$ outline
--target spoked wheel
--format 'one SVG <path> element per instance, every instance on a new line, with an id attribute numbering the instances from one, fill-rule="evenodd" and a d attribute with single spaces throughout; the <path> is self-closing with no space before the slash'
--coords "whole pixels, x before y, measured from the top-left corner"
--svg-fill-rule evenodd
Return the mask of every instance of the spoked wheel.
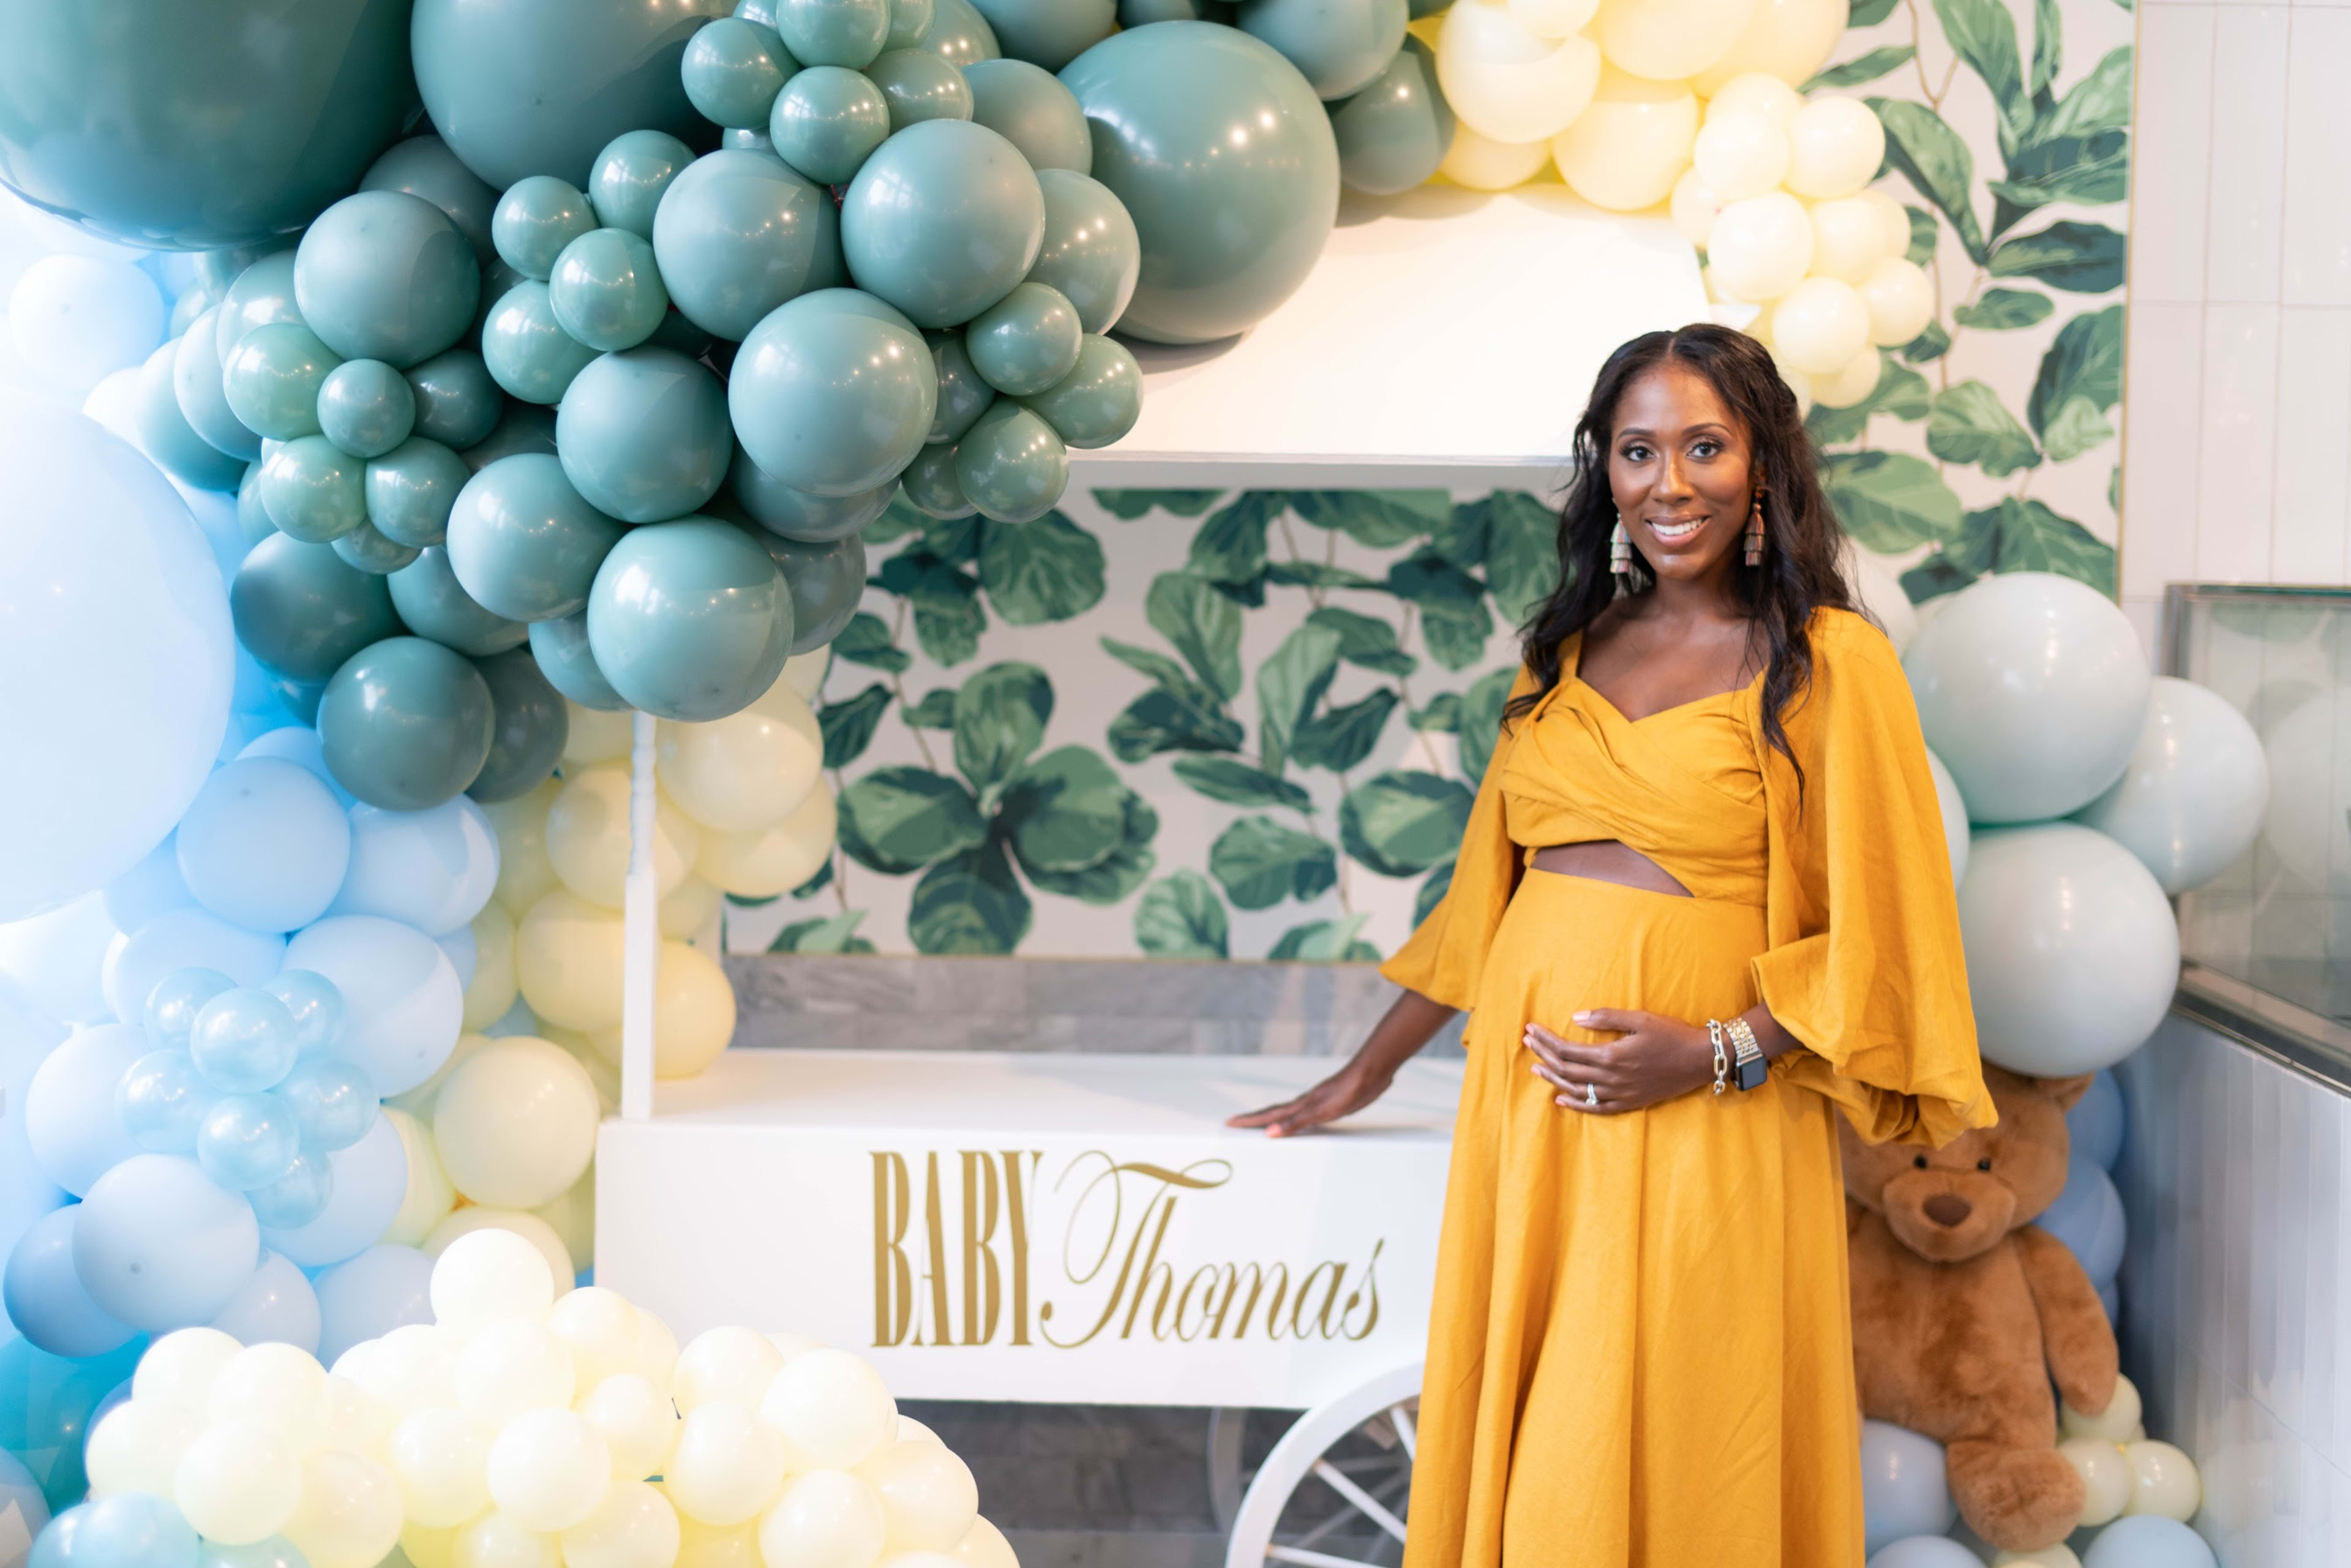
<path id="1" fill-rule="evenodd" d="M 1423 1367 L 1416 1364 L 1396 1368 L 1302 1416 L 1275 1444 L 1249 1486 L 1232 1526 L 1226 1568 L 1261 1568 L 1268 1563 L 1297 1564 L 1303 1568 L 1393 1568 L 1401 1562 L 1405 1532 L 1405 1517 L 1417 1439 L 1416 1425 Z"/>

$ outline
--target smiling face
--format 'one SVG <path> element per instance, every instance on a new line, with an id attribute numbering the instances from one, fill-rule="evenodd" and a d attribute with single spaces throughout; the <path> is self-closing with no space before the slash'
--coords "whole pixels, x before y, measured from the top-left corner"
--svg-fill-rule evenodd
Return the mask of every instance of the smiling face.
<path id="1" fill-rule="evenodd" d="M 1669 359 L 1629 383 L 1618 403 L 1607 465 L 1613 498 L 1634 545 L 1659 580 L 1702 581 L 1720 576 L 1739 549 L 1754 496 L 1752 442 L 1746 429 L 1703 374 Z"/>

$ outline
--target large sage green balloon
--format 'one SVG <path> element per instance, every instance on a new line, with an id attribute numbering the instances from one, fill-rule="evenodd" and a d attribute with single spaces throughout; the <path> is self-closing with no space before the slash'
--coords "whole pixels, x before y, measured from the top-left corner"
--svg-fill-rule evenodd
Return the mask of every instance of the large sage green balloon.
<path id="1" fill-rule="evenodd" d="M 1116 24 L 1116 0 L 970 0 L 990 26 L 1006 56 L 1056 71 L 1112 33 Z"/>
<path id="2" fill-rule="evenodd" d="M 0 7 L 0 183 L 93 232 L 147 247 L 202 249 L 246 246 L 295 231 L 356 183 L 371 161 L 397 137 L 416 99 L 408 57 L 409 0 L 208 0 L 193 5 L 137 0 L 10 0 Z"/>
<path id="3" fill-rule="evenodd" d="M 965 495 L 956 471 L 956 449 L 952 443 L 941 442 L 925 445 L 903 473 L 903 491 L 912 505 L 926 515 L 946 520 L 976 515 L 977 508 Z"/>
<path id="4" fill-rule="evenodd" d="M 560 460 L 545 455 L 522 455 L 503 459 L 483 469 L 465 486 L 449 518 L 445 549 L 456 579 L 473 599 L 496 614 L 527 622 L 564 617 L 583 611 L 599 565 L 625 531 L 622 524 L 593 507 L 569 481 Z"/>
<path id="5" fill-rule="evenodd" d="M 1143 397 L 1142 371 L 1134 355 L 1123 345 L 1105 337 L 1088 335 L 1083 339 L 1074 369 L 1052 387 L 1020 400 L 1045 420 L 1068 446 L 1087 450 L 1110 445 L 1124 436 L 1139 419 Z"/>
<path id="6" fill-rule="evenodd" d="M 482 657 L 521 645 L 528 634 L 525 623 L 496 615 L 471 597 L 457 580 L 443 546 L 424 549 L 417 560 L 388 577 L 393 606 L 410 632 L 470 656 Z"/>
<path id="7" fill-rule="evenodd" d="M 890 28 L 890 0 L 774 0 L 775 25 L 788 51 L 805 66 L 830 66 L 862 70 L 881 54 Z"/>
<path id="8" fill-rule="evenodd" d="M 632 529 L 607 555 L 590 592 L 586 622 L 595 664 L 618 694 L 636 707 L 671 720 L 705 722 L 738 711 L 769 689 L 789 654 L 794 634 L 791 597 L 767 550 L 744 529 L 709 517 L 696 517 Z"/>
<path id="9" fill-rule="evenodd" d="M 733 453 L 726 392 L 707 368 L 672 350 L 645 347 L 601 356 L 574 380 L 558 412 L 557 440 L 564 473 L 590 505 L 626 522 L 645 523 L 683 517 L 698 510 L 723 485 Z"/>
<path id="10" fill-rule="evenodd" d="M 358 193 L 332 205 L 306 231 L 296 255 L 296 298 L 305 321 L 330 349 L 342 357 L 379 359 L 403 370 L 456 344 L 473 320 L 481 287 L 480 267 L 466 239 L 444 213 L 423 199 L 402 192 L 378 191 Z"/>
<path id="11" fill-rule="evenodd" d="M 178 340 L 173 358 L 173 391 L 183 417 L 197 435 L 219 451 L 247 464 L 259 455 L 259 436 L 237 418 L 226 401 L 216 326 L 217 306 L 196 316 Z"/>
<path id="12" fill-rule="evenodd" d="M 920 122 L 893 135 L 860 169 L 841 204 L 843 256 L 858 286 L 902 310 L 920 327 L 946 327 L 966 322 L 1008 294 L 1034 263 L 1042 242 L 1046 212 L 1039 179 L 1017 147 L 995 131 L 967 120 L 940 120 Z"/>
<path id="13" fill-rule="evenodd" d="M 529 648 L 542 674 L 561 695 L 582 706 L 601 711 L 621 711 L 631 706 L 610 685 L 596 665 L 588 638 L 585 611 L 567 618 L 532 622 L 529 629 Z"/>
<path id="14" fill-rule="evenodd" d="M 654 222 L 652 245 L 672 302 L 690 322 L 718 337 L 739 342 L 772 309 L 810 288 L 836 286 L 847 276 L 841 259 L 837 210 L 830 193 L 772 156 L 724 149 L 701 158 L 681 173 L 664 194 Z M 800 73 L 800 77 L 820 75 L 824 67 Z"/>
<path id="15" fill-rule="evenodd" d="M 670 303 L 651 241 L 624 229 L 604 228 L 591 231 L 565 247 L 549 281 L 549 303 L 559 323 L 572 338 L 601 351 L 615 351 L 635 347 L 650 337 L 667 314 Z"/>
<path id="16" fill-rule="evenodd" d="M 497 425 L 507 402 L 477 350 L 457 348 L 447 351 L 405 371 L 415 405 L 414 433 L 460 453 L 485 439 Z"/>
<path id="17" fill-rule="evenodd" d="M 426 810 L 456 796 L 474 781 L 489 756 L 495 734 L 495 706 L 489 685 L 471 662 L 445 647 L 421 637 L 391 637 L 358 652 L 335 673 L 319 704 L 317 724 L 326 768 L 349 794 L 385 810 Z"/>
<path id="18" fill-rule="evenodd" d="M 1040 416 L 1014 400 L 1002 399 L 989 408 L 956 445 L 956 476 L 968 500 L 984 515 L 998 522 L 1029 521 L 1051 509 L 1067 487 L 1068 460 L 1064 442 Z"/>
<path id="19" fill-rule="evenodd" d="M 402 372 L 380 360 L 349 360 L 330 371 L 321 385 L 318 415 L 321 434 L 342 451 L 363 460 L 382 456 L 407 440 L 414 429 L 416 408 L 414 391 Z"/>
<path id="20" fill-rule="evenodd" d="M 1343 99 L 1365 89 L 1395 57 L 1404 42 L 1408 16 L 1407 0 L 1243 0 L 1237 12 L 1239 27 L 1269 44 L 1298 68 L 1322 99 Z"/>
<path id="21" fill-rule="evenodd" d="M 738 447 L 730 470 L 729 491 L 742 509 L 765 528 L 782 537 L 812 543 L 828 542 L 857 531 L 883 514 L 897 488 L 894 477 L 863 493 L 837 497 L 819 496 L 787 485 L 763 470 Z"/>
<path id="22" fill-rule="evenodd" d="M 223 366 L 224 398 L 238 420 L 263 438 L 281 442 L 319 433 L 317 402 L 327 376 L 341 361 L 308 327 L 289 320 L 255 327 L 239 337 Z"/>
<path id="23" fill-rule="evenodd" d="M 526 452 L 556 454 L 556 415 L 551 408 L 528 402 L 509 402 L 497 425 L 487 438 L 461 453 L 462 458 L 470 470 L 476 471 L 502 457 Z"/>
<path id="24" fill-rule="evenodd" d="M 831 296 L 848 291 L 824 291 L 791 301 L 765 318 L 744 342 L 733 367 L 726 395 L 737 438 L 754 463 L 785 485 L 821 496 L 847 497 L 871 491 L 893 476 L 925 443 L 935 412 L 937 385 L 929 348 L 914 330 L 843 306 Z"/>
<path id="25" fill-rule="evenodd" d="M 891 110 L 883 89 L 861 73 L 841 67 L 814 66 L 796 74 L 774 100 L 768 130 L 775 154 L 811 180 L 829 184 L 846 183 L 891 132 Z"/>
<path id="26" fill-rule="evenodd" d="M 224 367 L 227 364 L 234 348 L 246 332 L 266 324 L 301 322 L 295 298 L 293 277 L 296 251 L 290 243 L 284 248 L 265 256 L 241 269 L 228 286 L 214 319 L 218 349 Z"/>
<path id="27" fill-rule="evenodd" d="M 1004 52 L 987 19 L 967 0 L 935 0 L 933 19 L 921 34 L 917 45 L 962 68 L 980 60 L 1000 57 Z"/>
<path id="28" fill-rule="evenodd" d="M 932 25 L 935 13 L 935 0 L 891 0 L 889 30 L 884 41 L 884 53 L 897 49 L 921 47 L 923 38 Z"/>
<path id="29" fill-rule="evenodd" d="M 810 291 L 795 302 L 805 311 L 846 314 L 883 322 L 907 332 L 921 335 L 914 324 L 903 312 L 861 289 L 843 287 Z"/>
<path id="30" fill-rule="evenodd" d="M 566 333 L 554 314 L 549 284 L 529 279 L 509 289 L 492 310 L 482 332 L 482 354 L 490 376 L 508 395 L 528 402 L 550 405 L 559 402 L 575 377 L 597 358 L 599 352 Z"/>
<path id="31" fill-rule="evenodd" d="M 761 531 L 753 533 L 777 566 L 789 592 L 793 634 L 789 653 L 799 655 L 828 645 L 840 632 L 858 610 L 866 580 L 867 556 L 862 539 L 853 533 L 827 542 L 801 542 Z"/>
<path id="32" fill-rule="evenodd" d="M 864 74 L 881 89 L 889 106 L 891 130 L 894 131 L 921 121 L 936 119 L 969 120 L 973 118 L 973 94 L 961 70 L 929 51 L 915 47 L 887 51 L 865 68 Z"/>
<path id="33" fill-rule="evenodd" d="M 354 530 L 367 521 L 364 487 L 365 461 L 340 449 L 323 435 L 309 435 L 279 444 L 264 458 L 260 491 L 262 502 L 272 522 L 286 534 L 306 542 L 325 543 Z"/>
<path id="34" fill-rule="evenodd" d="M 1076 367 L 1083 332 L 1076 310 L 1067 298 L 1048 286 L 1034 281 L 1019 284 L 1012 292 L 976 318 L 964 331 L 966 355 L 985 382 L 998 392 L 1018 397 L 1040 392 L 1056 384 Z"/>
<path id="35" fill-rule="evenodd" d="M 1039 174 L 1048 213 L 1045 237 L 1028 280 L 1051 287 L 1071 301 L 1085 333 L 1106 333 L 1121 318 L 1135 293 L 1142 268 L 1142 244 L 1134 221 L 1120 199 L 1100 182 L 1071 170 L 1046 170 Z"/>
<path id="36" fill-rule="evenodd" d="M 392 452 L 367 464 L 364 480 L 365 505 L 370 524 L 395 542 L 420 547 L 442 544 L 455 501 L 473 476 L 464 458 L 437 440 L 413 435 Z"/>
<path id="37" fill-rule="evenodd" d="M 375 161 L 360 182 L 360 191 L 395 190 L 414 195 L 442 210 L 469 242 L 478 263 L 486 263 L 495 256 L 491 220 L 499 194 L 462 162 L 441 137 L 426 133 L 398 142 Z"/>
<path id="38" fill-rule="evenodd" d="M 417 79 L 434 127 L 471 169 L 501 190 L 532 174 L 552 174 L 584 188 L 596 155 L 622 133 L 647 128 L 689 138 L 707 131 L 683 91 L 681 67 L 686 44 L 705 21 L 729 14 L 730 0 L 416 0 L 412 33 Z"/>
<path id="39" fill-rule="evenodd" d="M 1318 260 L 1336 217 L 1339 155 L 1326 112 L 1304 78 L 1273 48 L 1246 33 L 1207 22 L 1170 22 L 1115 35 L 1072 62 L 1061 74 L 1094 126 L 1094 174 L 1126 206 L 1141 236 L 1139 285 L 1118 326 L 1128 336 L 1176 344 L 1211 341 L 1244 331 L 1275 309 L 1295 291 Z"/>
<path id="40" fill-rule="evenodd" d="M 365 520 L 355 528 L 336 538 L 329 547 L 350 566 L 372 575 L 384 576 L 413 563 L 422 554 L 420 548 L 392 539 Z"/>
<path id="41" fill-rule="evenodd" d="M 549 175 L 534 175 L 514 183 L 500 198 L 492 216 L 492 231 L 497 256 L 524 277 L 547 280 L 564 247 L 598 226 L 596 214 L 585 193 L 569 182 Z"/>
<path id="42" fill-rule="evenodd" d="M 257 539 L 238 568 L 228 589 L 230 611 L 238 643 L 269 671 L 293 681 L 316 685 L 324 684 L 344 662 L 365 646 L 402 632 L 384 579 L 359 571 L 338 558 L 329 545 L 304 543 L 279 532 Z"/>
<path id="43" fill-rule="evenodd" d="M 196 489 L 235 490 L 242 479 L 246 461 L 219 449 L 196 432 L 183 411 L 175 379 L 179 342 L 168 341 L 156 348 L 139 371 L 132 409 L 141 449 L 170 476 Z"/>
<path id="44" fill-rule="evenodd" d="M 1061 169 L 1088 173 L 1092 160 L 1091 136 L 1084 115 L 1073 96 L 1052 73 L 1022 58 L 976 61 L 963 68 L 973 99 L 972 119 L 1010 140 L 1035 170 Z"/>
<path id="45" fill-rule="evenodd" d="M 1341 179 L 1348 187 L 1374 194 L 1393 194 L 1420 184 L 1435 174 L 1450 147 L 1455 131 L 1455 117 L 1440 89 L 1434 53 L 1419 38 L 1408 37 L 1404 47 L 1374 79 L 1352 98 L 1331 106 L 1330 113 L 1340 157 Z"/>
<path id="46" fill-rule="evenodd" d="M 682 83 L 689 99 L 704 117 L 728 129 L 764 129 L 776 94 L 799 66 L 773 27 L 735 16 L 706 24 L 688 44 L 682 65 Z"/>
<path id="47" fill-rule="evenodd" d="M 549 681 L 530 652 L 519 649 L 474 662 L 490 692 L 494 709 L 493 738 L 488 755 L 466 792 L 479 802 L 493 803 L 523 796 L 550 777 L 568 738 L 568 712 L 561 695 Z"/>

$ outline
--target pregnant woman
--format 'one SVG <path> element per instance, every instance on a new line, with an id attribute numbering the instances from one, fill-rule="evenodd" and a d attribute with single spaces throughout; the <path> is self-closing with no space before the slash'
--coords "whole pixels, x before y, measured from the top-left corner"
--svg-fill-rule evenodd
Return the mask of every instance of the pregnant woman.
<path id="1" fill-rule="evenodd" d="M 1472 1009 L 1430 1328 L 1406 1568 L 1860 1568 L 1864 1528 L 1836 1113 L 1870 1138 L 1938 1145 L 1995 1117 L 1980 1075 L 1944 836 L 1917 716 L 1895 650 L 1854 605 L 1796 400 L 1755 340 L 1703 324 L 1626 343 L 1604 366 L 1575 434 L 1576 470 L 1560 526 L 1561 587 L 1530 617 L 1522 663 L 1445 899 L 1382 971 L 1406 989 L 1344 1069 L 1296 1101 L 1234 1120 L 1283 1136 L 1360 1110 L 1458 1009 Z"/>

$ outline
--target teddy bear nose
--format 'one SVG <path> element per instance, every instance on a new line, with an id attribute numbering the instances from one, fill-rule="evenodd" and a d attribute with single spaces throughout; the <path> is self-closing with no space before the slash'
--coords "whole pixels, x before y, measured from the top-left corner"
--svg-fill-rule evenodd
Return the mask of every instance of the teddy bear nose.
<path id="1" fill-rule="evenodd" d="M 1971 1205 L 1962 1198 L 1949 1193 L 1938 1193 L 1928 1197 L 1922 1206 L 1927 1216 L 1937 1223 L 1947 1228 L 1955 1227 L 1966 1220 L 1971 1213 Z"/>

